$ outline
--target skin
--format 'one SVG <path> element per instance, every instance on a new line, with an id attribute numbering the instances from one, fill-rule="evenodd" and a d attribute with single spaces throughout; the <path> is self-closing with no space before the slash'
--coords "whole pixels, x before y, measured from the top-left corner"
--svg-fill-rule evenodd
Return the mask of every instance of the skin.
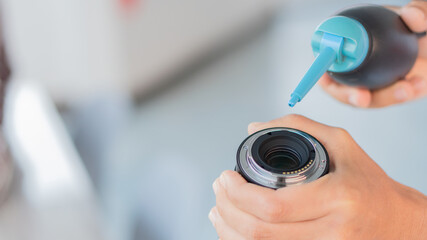
<path id="1" fill-rule="evenodd" d="M 210 219 L 217 231 L 219 238 L 223 240 L 264 239 L 315 240 L 369 240 L 373 239 L 398 240 L 406 239 L 417 240 L 426 239 L 427 233 L 427 197 L 415 190 L 393 180 L 365 153 L 345 130 L 338 128 L 327 126 L 297 115 L 290 115 L 265 123 L 254 123 L 249 126 L 249 133 L 272 127 L 288 127 L 302 130 L 309 133 L 322 142 L 329 154 L 331 162 L 330 173 L 311 183 L 274 190 L 262 187 L 249 183 L 236 172 L 232 171 L 226 171 L 214 182 L 213 187 L 216 197 L 216 205 L 209 214 Z"/>
<path id="2" fill-rule="evenodd" d="M 325 74 L 318 82 L 324 90 L 333 97 L 341 102 L 357 107 L 364 108 L 379 108 L 402 103 L 421 98 L 427 95 L 427 36 L 419 39 L 419 55 L 414 66 L 408 75 L 403 79 L 383 89 L 372 91 L 366 89 L 348 86 L 335 82 L 329 75 Z M 412 31 L 417 32 L 423 32 L 427 31 L 427 1 L 411 1 L 409 4 L 401 8 L 395 7 L 388 7 L 398 13 Z"/>

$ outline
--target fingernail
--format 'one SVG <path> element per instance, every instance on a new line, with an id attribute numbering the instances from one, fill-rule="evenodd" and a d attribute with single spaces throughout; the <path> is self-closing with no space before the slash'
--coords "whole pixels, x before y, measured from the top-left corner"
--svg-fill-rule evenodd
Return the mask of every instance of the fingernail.
<path id="1" fill-rule="evenodd" d="M 350 93 L 348 100 L 350 103 L 351 104 L 355 106 L 358 106 L 358 95 L 355 93 L 351 94 Z"/>
<path id="2" fill-rule="evenodd" d="M 408 98 L 408 94 L 407 93 L 403 88 L 398 88 L 400 89 L 397 89 L 394 93 L 395 98 L 398 100 L 404 100 Z"/>
<path id="3" fill-rule="evenodd" d="M 216 214 L 214 213 L 214 209 L 213 207 L 209 213 L 208 217 L 212 223 L 213 225 L 215 222 L 216 218 Z"/>
<path id="4" fill-rule="evenodd" d="M 213 189 L 215 194 L 217 194 L 218 188 L 218 179 L 216 179 L 213 184 Z"/>
<path id="5" fill-rule="evenodd" d="M 226 188 L 226 177 L 224 173 L 222 173 L 219 179 L 220 184 L 225 188 Z"/>
<path id="6" fill-rule="evenodd" d="M 426 85 L 426 81 L 425 81 L 422 79 L 415 79 L 413 85 L 416 90 L 421 90 L 425 89 Z"/>
<path id="7" fill-rule="evenodd" d="M 410 6 L 406 6 L 402 8 L 400 12 L 403 15 L 408 15 L 420 17 L 422 19 L 424 19 L 425 16 L 423 11 L 420 9 L 416 7 Z"/>
<path id="8" fill-rule="evenodd" d="M 263 124 L 261 123 L 263 122 L 253 122 L 249 124 L 249 128 L 255 128 Z"/>

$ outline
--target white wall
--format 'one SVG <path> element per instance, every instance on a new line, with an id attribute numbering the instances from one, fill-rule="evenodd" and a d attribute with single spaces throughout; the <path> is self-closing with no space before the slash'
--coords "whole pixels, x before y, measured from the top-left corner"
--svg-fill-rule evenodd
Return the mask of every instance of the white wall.
<path id="1" fill-rule="evenodd" d="M 19 0 L 3 0 L 3 14 L 10 56 L 16 75 L 20 77 L 36 79 L 46 85 L 56 101 L 65 102 L 80 101 L 94 95 L 119 90 L 146 90 L 152 87 L 154 82 L 179 68 L 212 47 L 221 44 L 223 40 L 245 28 L 251 26 L 268 11 L 273 9 L 278 0 L 271 1 L 257 0 L 183 0 L 179 1 L 169 0 L 137 1 L 133 9 L 122 8 L 119 1 L 91 0 L 35 0 L 31 1 Z"/>
<path id="2" fill-rule="evenodd" d="M 50 92 L 56 100 L 67 101 L 73 101 L 88 95 L 94 91 L 105 90 L 119 86 L 120 72 L 122 68 L 118 56 L 120 54 L 118 41 L 115 28 L 117 21 L 114 17 L 114 8 L 111 1 L 96 0 L 92 1 L 78 0 L 69 1 L 63 0 L 37 0 L 33 1 L 15 0 L 3 0 L 3 11 L 8 49 L 15 75 L 19 78 L 31 78 L 40 81 L 47 86 Z"/>

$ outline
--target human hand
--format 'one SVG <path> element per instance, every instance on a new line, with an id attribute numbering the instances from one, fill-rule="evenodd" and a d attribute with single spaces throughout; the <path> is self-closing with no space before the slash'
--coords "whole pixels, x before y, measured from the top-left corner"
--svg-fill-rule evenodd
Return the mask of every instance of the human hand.
<path id="1" fill-rule="evenodd" d="M 378 108 L 405 102 L 423 97 L 427 95 L 427 37 L 423 37 L 419 39 L 419 55 L 414 66 L 408 75 L 402 80 L 400 80 L 389 86 L 382 89 L 371 91 L 366 89 L 348 86 L 336 82 L 326 73 L 318 82 L 325 91 L 338 100 L 344 103 L 363 108 Z M 407 5 L 401 8 L 395 7 L 387 7 L 396 11 L 401 17 L 412 31 L 417 32 L 423 32 L 427 31 L 427 1 L 416 0 L 411 2 Z"/>
<path id="2" fill-rule="evenodd" d="M 265 239 L 320 240 L 333 240 L 340 239 L 353 240 L 357 239 L 364 240 L 377 239 L 398 240 L 407 239 L 415 240 L 427 239 L 427 197 L 415 190 L 393 181 L 357 144 L 345 130 L 324 125 L 297 115 L 290 115 L 282 118 L 265 123 L 257 123 L 249 125 L 249 134 L 270 127 L 289 127 L 304 131 L 312 135 L 320 141 L 328 151 L 331 162 L 330 173 L 313 182 L 301 185 L 285 187 L 277 190 L 273 190 L 249 183 L 236 172 L 232 171 L 226 171 L 214 182 L 213 186 L 216 197 L 216 205 L 211 211 L 209 216 L 221 240 Z"/>

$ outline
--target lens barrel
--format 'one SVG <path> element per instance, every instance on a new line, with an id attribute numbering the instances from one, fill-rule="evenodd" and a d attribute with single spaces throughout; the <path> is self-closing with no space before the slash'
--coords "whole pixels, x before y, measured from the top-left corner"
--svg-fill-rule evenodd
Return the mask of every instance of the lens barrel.
<path id="1" fill-rule="evenodd" d="M 244 140 L 238 149 L 236 170 L 249 182 L 273 189 L 310 182 L 315 180 L 329 172 L 329 157 L 323 145 L 316 139 L 310 135 L 299 130 L 288 128 L 271 128 L 262 130 L 251 135 Z"/>

